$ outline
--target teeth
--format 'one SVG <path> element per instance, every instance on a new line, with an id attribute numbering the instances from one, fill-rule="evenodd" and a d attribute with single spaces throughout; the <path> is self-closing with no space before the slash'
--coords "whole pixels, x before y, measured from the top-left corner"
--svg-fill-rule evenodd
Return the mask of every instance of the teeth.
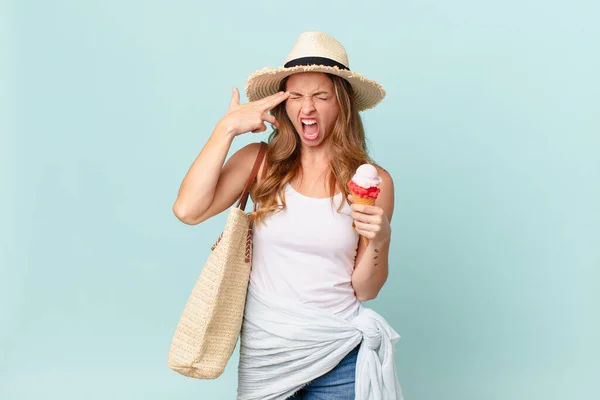
<path id="1" fill-rule="evenodd" d="M 306 125 L 311 125 L 316 124 L 316 120 L 302 120 L 302 123 Z"/>

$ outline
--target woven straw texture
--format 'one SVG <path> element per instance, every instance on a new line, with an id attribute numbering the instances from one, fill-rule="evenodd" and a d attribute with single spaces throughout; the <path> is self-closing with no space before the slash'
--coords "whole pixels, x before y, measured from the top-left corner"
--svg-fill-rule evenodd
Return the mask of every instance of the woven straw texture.
<path id="1" fill-rule="evenodd" d="M 252 237 L 249 217 L 241 208 L 233 207 L 230 211 L 224 231 L 212 251 L 197 280 L 181 316 L 172 340 L 168 358 L 168 364 L 170 368 L 186 376 L 201 379 L 214 379 L 221 375 L 232 354 L 240 334 L 251 266 Z"/>
<path id="2" fill-rule="evenodd" d="M 257 71 L 250 76 L 246 85 L 246 95 L 250 101 L 255 101 L 276 93 L 280 90 L 280 83 L 286 77 L 295 73 L 304 72 L 323 72 L 339 76 L 347 80 L 351 85 L 355 94 L 358 110 L 360 111 L 375 107 L 378 103 L 382 101 L 386 94 L 385 90 L 375 81 L 367 78 L 355 72 L 336 67 L 317 65 L 299 66 L 287 68 L 283 67 L 275 68 L 264 68 Z M 292 50 L 284 62 L 305 57 L 325 57 L 336 61 L 349 68 L 348 58 L 345 48 L 335 39 L 330 36 L 320 32 L 305 32 L 299 36 Z"/>

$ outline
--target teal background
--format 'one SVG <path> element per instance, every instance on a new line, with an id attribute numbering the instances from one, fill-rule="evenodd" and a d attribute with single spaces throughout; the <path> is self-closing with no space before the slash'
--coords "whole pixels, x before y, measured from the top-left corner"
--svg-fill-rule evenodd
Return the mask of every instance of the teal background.
<path id="1" fill-rule="evenodd" d="M 600 375 L 600 128 L 598 120 L 600 86 L 599 3 L 591 1 L 502 0 L 325 2 L 239 1 L 13 1 L 0 1 L 1 260 L 0 275 L 0 398 L 4 400 L 40 399 L 233 399 L 236 392 L 236 353 L 223 376 L 214 381 L 191 380 L 168 369 L 166 362 L 171 336 L 193 283 L 225 220 L 225 213 L 194 228 L 178 222 L 170 210 L 182 178 L 228 105 L 233 84 L 243 90 L 248 74 L 263 66 L 280 66 L 301 31 L 323 30 L 345 44 L 353 69 L 379 81 L 389 93 L 383 104 L 363 114 L 373 156 L 395 177 L 396 197 L 389 281 L 371 306 L 387 318 L 402 337 L 396 348 L 398 373 L 407 400 L 528 399 L 597 399 L 595 381 Z M 240 136 L 231 149 L 266 138 L 266 134 Z"/>

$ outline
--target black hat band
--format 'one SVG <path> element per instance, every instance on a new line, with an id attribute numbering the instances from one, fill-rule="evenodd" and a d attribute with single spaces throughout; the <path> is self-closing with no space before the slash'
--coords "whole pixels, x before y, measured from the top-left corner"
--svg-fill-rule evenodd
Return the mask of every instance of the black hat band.
<path id="1" fill-rule="evenodd" d="M 316 65 L 320 66 L 337 67 L 343 70 L 349 70 L 349 68 L 338 62 L 334 60 L 328 58 L 322 57 L 304 57 L 296 59 L 287 62 L 284 66 L 285 68 L 289 68 L 299 66 L 311 66 Z"/>

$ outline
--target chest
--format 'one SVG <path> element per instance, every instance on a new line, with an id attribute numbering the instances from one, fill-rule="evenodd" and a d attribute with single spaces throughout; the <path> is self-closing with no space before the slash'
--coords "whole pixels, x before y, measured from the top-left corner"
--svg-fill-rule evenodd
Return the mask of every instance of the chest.
<path id="1" fill-rule="evenodd" d="M 309 254 L 320 253 L 338 254 L 347 256 L 355 253 L 358 242 L 358 236 L 352 226 L 351 209 L 345 201 L 342 209 L 338 212 L 341 196 L 335 196 L 333 204 L 330 198 L 315 199 L 303 196 L 296 192 L 286 193 L 286 208 L 280 212 L 270 216 L 262 223 L 257 224 L 254 229 L 255 240 L 261 241 L 263 245 L 270 245 L 273 249 L 282 248 Z"/>

